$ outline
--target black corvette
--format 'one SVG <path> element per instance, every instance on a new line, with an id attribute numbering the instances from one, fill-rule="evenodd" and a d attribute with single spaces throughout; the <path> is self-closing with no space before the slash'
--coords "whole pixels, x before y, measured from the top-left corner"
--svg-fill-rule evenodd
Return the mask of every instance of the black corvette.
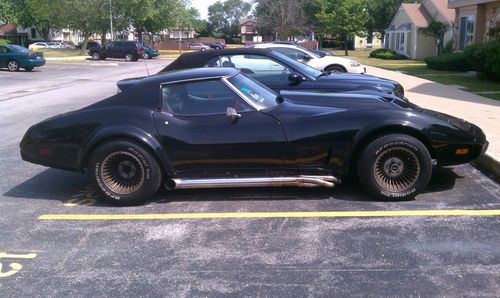
<path id="1" fill-rule="evenodd" d="M 279 95 L 263 85 L 232 68 L 202 68 L 155 75 L 136 81 L 122 92 L 85 108 L 50 118 L 29 128 L 20 144 L 22 158 L 26 161 L 57 168 L 79 171 L 88 170 L 92 180 L 104 198 L 115 204 L 137 204 L 154 195 L 162 184 L 171 189 L 186 188 L 277 186 L 333 187 L 348 171 L 356 171 L 365 189 L 375 197 L 383 199 L 411 199 L 425 188 L 431 176 L 433 159 L 439 166 L 465 163 L 478 157 L 486 148 L 487 142 L 483 133 L 477 126 L 447 115 L 420 108 L 395 96 L 391 98 L 371 95 L 356 94 L 284 91 Z"/>
<path id="2" fill-rule="evenodd" d="M 183 54 L 160 72 L 205 67 L 233 67 L 262 83 L 277 92 L 284 90 L 297 90 L 332 92 L 360 91 L 367 91 L 382 92 L 404 98 L 404 88 L 397 82 L 363 74 L 332 73 L 319 71 L 305 64 L 296 61 L 271 49 L 238 48 L 213 51 L 196 52 Z M 127 81 L 122 81 L 117 85 L 125 85 Z"/>

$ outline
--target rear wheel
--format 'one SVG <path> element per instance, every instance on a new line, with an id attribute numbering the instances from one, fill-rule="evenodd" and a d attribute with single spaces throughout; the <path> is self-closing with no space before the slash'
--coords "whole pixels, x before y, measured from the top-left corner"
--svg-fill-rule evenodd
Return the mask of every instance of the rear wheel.
<path id="1" fill-rule="evenodd" d="M 13 60 L 9 60 L 7 63 L 7 67 L 9 71 L 11 71 L 16 72 L 14 71 L 19 71 L 20 67 L 19 63 L 17 61 Z"/>
<path id="2" fill-rule="evenodd" d="M 92 52 L 92 56 L 91 54 L 93 60 L 101 60 L 101 54 L 100 56 L 99 52 Z"/>
<path id="3" fill-rule="evenodd" d="M 134 58 L 134 57 L 131 53 L 127 53 L 125 56 L 125 61 L 129 62 L 134 61 L 135 61 Z"/>
<path id="4" fill-rule="evenodd" d="M 430 179 L 432 172 L 432 166 L 431 157 L 426 147 L 417 139 L 409 135 L 397 134 L 392 134 L 377 138 L 365 147 L 358 162 L 358 175 L 362 184 L 369 193 L 380 199 L 404 200 L 412 198 L 425 189 Z"/>
<path id="5" fill-rule="evenodd" d="M 155 158 L 145 149 L 141 146 L 132 142 L 121 140 L 110 142 L 99 147 L 92 153 L 89 163 L 89 173 L 92 181 L 104 200 L 115 205 L 135 205 L 140 204 L 149 198 L 153 197 L 160 187 L 162 179 L 162 172 Z"/>
<path id="6" fill-rule="evenodd" d="M 25 71 L 28 71 L 29 72 L 33 70 L 35 68 L 33 67 L 24 67 Z"/>
<path id="7" fill-rule="evenodd" d="M 151 58 L 148 53 L 143 53 L 143 58 L 146 59 L 150 59 Z"/>

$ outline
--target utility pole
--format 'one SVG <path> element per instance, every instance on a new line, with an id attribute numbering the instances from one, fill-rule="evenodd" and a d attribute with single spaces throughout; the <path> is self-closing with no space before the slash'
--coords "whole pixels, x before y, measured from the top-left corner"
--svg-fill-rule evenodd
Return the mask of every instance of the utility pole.
<path id="1" fill-rule="evenodd" d="M 109 0 L 110 8 L 110 31 L 111 41 L 115 40 L 114 39 L 113 28 L 113 24 L 112 17 L 113 19 L 112 12 L 112 0 Z"/>

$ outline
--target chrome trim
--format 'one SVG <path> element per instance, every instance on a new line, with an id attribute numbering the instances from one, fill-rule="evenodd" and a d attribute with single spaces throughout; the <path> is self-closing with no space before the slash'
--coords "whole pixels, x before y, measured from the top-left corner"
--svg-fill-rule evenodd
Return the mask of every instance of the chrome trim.
<path id="1" fill-rule="evenodd" d="M 340 179 L 332 176 L 303 176 L 275 177 L 265 177 L 243 178 L 226 178 L 204 179 L 174 178 L 165 182 L 166 189 L 186 189 L 209 188 L 247 187 L 284 187 L 288 186 L 309 187 L 326 187 L 331 188 L 340 183 Z"/>
<path id="2" fill-rule="evenodd" d="M 217 76 L 192 78 L 188 79 L 179 80 L 166 82 L 161 83 L 160 86 L 172 84 L 188 82 L 197 81 L 209 80 L 218 79 L 229 77 L 231 77 L 239 73 L 238 69 L 237 71 L 236 69 L 235 72 L 225 76 Z"/>

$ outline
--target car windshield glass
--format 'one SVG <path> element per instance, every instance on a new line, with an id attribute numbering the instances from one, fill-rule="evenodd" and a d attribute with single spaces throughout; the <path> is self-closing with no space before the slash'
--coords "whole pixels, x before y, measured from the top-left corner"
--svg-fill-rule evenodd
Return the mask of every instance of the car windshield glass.
<path id="1" fill-rule="evenodd" d="M 278 104 L 277 100 L 277 94 L 265 86 L 258 82 L 240 73 L 228 79 L 231 84 L 249 100 L 251 101 L 250 103 L 258 109 L 265 109 L 274 106 Z"/>
<path id="2" fill-rule="evenodd" d="M 297 48 L 301 49 L 304 53 L 305 52 L 310 56 L 314 58 L 322 58 L 319 55 L 301 46 L 297 46 Z"/>
<path id="3" fill-rule="evenodd" d="M 28 49 L 24 47 L 17 45 L 9 45 L 8 47 L 14 50 L 22 52 L 28 51 Z"/>
<path id="4" fill-rule="evenodd" d="M 273 51 L 273 55 L 278 57 L 282 60 L 298 69 L 315 78 L 316 78 L 322 75 L 322 72 L 315 69 L 307 65 L 300 62 L 294 60 L 276 51 Z"/>

